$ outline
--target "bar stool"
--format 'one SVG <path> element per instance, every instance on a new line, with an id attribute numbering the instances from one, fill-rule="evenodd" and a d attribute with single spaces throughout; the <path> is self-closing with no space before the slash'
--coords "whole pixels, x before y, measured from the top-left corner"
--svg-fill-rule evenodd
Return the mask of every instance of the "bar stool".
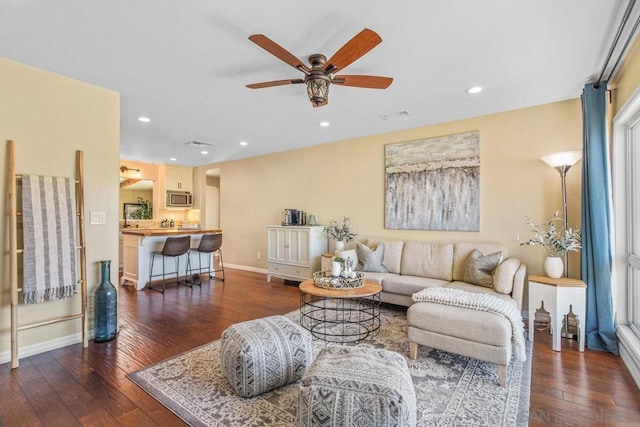
<path id="1" fill-rule="evenodd" d="M 198 268 L 192 268 L 190 259 L 189 261 L 189 275 L 192 279 L 192 283 L 198 285 L 202 285 L 202 281 L 201 277 L 204 269 L 209 276 L 210 280 L 212 277 L 212 273 L 222 272 L 222 278 L 218 278 L 214 274 L 213 279 L 224 281 L 224 268 L 221 248 L 222 240 L 222 233 L 218 233 L 214 234 L 207 234 L 203 235 L 197 248 L 191 248 L 190 252 L 197 252 L 198 258 Z M 220 268 L 211 270 L 212 257 L 215 252 L 218 252 L 220 259 Z M 201 255 L 204 253 L 208 254 L 207 259 L 207 267 L 202 267 Z M 193 270 L 198 270 L 198 282 L 193 282 Z"/>
<path id="2" fill-rule="evenodd" d="M 180 257 L 188 252 L 190 247 L 190 236 L 183 236 L 181 237 L 168 237 L 161 251 L 155 251 L 151 252 L 151 262 L 149 288 L 164 293 L 165 288 L 165 257 L 176 258 L 176 284 L 190 285 L 185 281 L 181 283 L 179 280 L 180 262 Z M 153 269 L 154 261 L 156 256 L 162 256 L 162 274 L 153 275 Z M 158 277 L 162 275 L 162 290 L 152 287 L 152 281 L 153 277 Z M 189 264 L 187 258 L 187 269 Z M 172 272 L 166 274 L 174 274 Z"/>

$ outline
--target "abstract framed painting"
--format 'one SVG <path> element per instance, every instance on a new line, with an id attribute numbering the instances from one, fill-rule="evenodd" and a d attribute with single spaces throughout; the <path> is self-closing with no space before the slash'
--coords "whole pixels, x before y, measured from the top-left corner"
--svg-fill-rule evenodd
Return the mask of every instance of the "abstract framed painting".
<path id="1" fill-rule="evenodd" d="M 480 193 L 479 183 L 480 163 L 480 136 L 478 130 L 464 133 L 385 145 L 385 229 L 460 231 L 479 231 Z"/>

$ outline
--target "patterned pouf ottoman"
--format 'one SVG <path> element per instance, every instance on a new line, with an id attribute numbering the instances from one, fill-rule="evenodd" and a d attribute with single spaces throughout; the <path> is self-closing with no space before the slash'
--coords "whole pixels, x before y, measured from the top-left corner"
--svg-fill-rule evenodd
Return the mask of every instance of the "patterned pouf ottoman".
<path id="1" fill-rule="evenodd" d="M 223 332 L 221 340 L 221 365 L 226 378 L 238 395 L 245 397 L 253 397 L 300 379 L 313 359 L 310 333 L 283 316 L 273 316 L 260 319 L 238 323 L 231 326 Z"/>
<path id="2" fill-rule="evenodd" d="M 397 353 L 379 349 L 345 346 L 327 346 L 320 353 L 304 375 L 300 386 L 298 416 L 298 426 L 415 426 L 417 413 L 414 386 L 404 357 Z"/>

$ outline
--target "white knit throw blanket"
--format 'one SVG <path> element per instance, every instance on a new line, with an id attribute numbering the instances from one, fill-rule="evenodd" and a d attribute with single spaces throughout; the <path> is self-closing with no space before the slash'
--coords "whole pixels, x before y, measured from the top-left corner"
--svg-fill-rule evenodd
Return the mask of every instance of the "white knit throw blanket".
<path id="1" fill-rule="evenodd" d="M 472 293 L 457 289 L 445 288 L 428 288 L 413 294 L 412 298 L 414 302 L 431 302 L 477 310 L 489 312 L 501 315 L 510 321 L 512 329 L 512 340 L 514 356 L 516 360 L 521 362 L 526 360 L 526 355 L 524 337 L 524 327 L 521 314 L 516 305 L 506 299 L 502 299 L 490 294 L 484 293 Z"/>

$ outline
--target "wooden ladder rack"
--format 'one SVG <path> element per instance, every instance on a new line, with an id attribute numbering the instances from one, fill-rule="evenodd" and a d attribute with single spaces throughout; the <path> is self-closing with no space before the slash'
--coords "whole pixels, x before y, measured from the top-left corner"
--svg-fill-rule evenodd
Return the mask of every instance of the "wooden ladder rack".
<path id="1" fill-rule="evenodd" d="M 82 322 L 82 337 L 83 349 L 88 347 L 86 316 L 87 298 L 86 271 L 86 258 L 84 220 L 83 156 L 83 151 L 76 151 L 76 175 L 75 179 L 76 187 L 75 193 L 78 222 L 78 244 L 76 248 L 80 253 L 80 276 L 81 312 L 79 313 L 24 325 L 18 325 L 18 294 L 23 290 L 18 285 L 18 255 L 22 254 L 24 250 L 17 247 L 17 218 L 23 214 L 17 211 L 17 199 L 16 195 L 17 181 L 22 180 L 22 175 L 16 174 L 15 167 L 15 143 L 12 139 L 7 141 L 8 173 L 8 188 L 10 239 L 10 273 L 11 295 L 11 369 L 19 367 L 18 346 L 18 332 L 51 324 L 80 318 Z"/>

